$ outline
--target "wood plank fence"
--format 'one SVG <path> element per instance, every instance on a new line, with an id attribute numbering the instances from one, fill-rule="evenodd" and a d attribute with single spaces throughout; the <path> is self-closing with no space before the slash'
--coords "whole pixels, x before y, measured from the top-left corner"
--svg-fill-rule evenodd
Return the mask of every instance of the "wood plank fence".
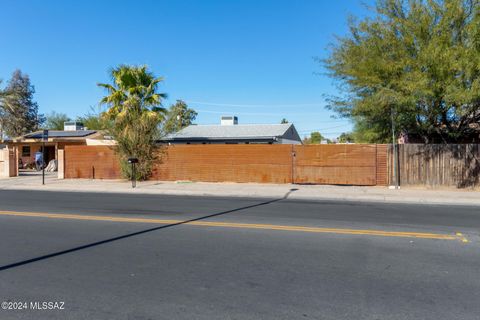
<path id="1" fill-rule="evenodd" d="M 184 180 L 214 182 L 245 182 L 278 183 L 331 184 L 352 185 L 386 185 L 388 181 L 387 158 L 387 145 L 364 145 L 360 144 L 350 145 L 255 145 L 175 145 L 162 148 L 159 162 L 154 168 L 152 179 L 170 181 Z M 117 157 L 113 148 L 104 146 L 66 146 L 64 157 L 64 178 L 84 178 L 117 179 L 121 177 Z"/>
<path id="2" fill-rule="evenodd" d="M 479 188 L 480 184 L 480 146 L 476 144 L 405 144 L 398 146 L 399 166 L 398 165 L 400 186 L 415 186 L 419 185 L 433 187 Z M 392 185 L 394 183 L 393 160 L 393 148 L 389 145 L 389 179 Z"/>

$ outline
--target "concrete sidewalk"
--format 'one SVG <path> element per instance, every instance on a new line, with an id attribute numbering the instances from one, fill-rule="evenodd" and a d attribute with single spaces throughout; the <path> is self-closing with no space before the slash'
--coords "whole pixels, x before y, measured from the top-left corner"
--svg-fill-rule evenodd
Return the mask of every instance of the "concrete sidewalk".
<path id="1" fill-rule="evenodd" d="M 281 198 L 288 194 L 288 199 L 317 200 L 336 200 L 374 202 L 431 204 L 470 205 L 480 205 L 480 192 L 468 190 L 448 190 L 442 189 L 436 190 L 421 188 L 406 188 L 399 190 L 393 190 L 383 187 L 338 186 L 322 185 L 261 184 L 251 183 L 235 183 L 173 182 L 151 181 L 137 183 L 137 188 L 132 189 L 130 181 L 110 180 L 67 179 L 63 180 L 56 179 L 56 174 L 47 174 L 45 187 L 41 185 L 41 176 L 33 174 L 25 176 L 5 179 L 0 179 L 0 190 L 36 190 L 74 192 L 100 192 L 142 194 L 177 195 L 233 197 Z"/>

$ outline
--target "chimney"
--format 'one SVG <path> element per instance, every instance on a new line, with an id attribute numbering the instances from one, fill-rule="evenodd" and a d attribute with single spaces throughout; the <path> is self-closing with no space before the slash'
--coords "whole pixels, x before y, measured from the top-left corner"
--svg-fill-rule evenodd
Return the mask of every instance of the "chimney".
<path id="1" fill-rule="evenodd" d="M 75 131 L 84 130 L 84 126 L 83 123 L 74 121 L 70 121 L 68 122 L 64 122 L 64 131 Z"/>
<path id="2" fill-rule="evenodd" d="M 238 124 L 238 120 L 237 116 L 222 116 L 221 119 L 221 125 L 236 125 Z"/>

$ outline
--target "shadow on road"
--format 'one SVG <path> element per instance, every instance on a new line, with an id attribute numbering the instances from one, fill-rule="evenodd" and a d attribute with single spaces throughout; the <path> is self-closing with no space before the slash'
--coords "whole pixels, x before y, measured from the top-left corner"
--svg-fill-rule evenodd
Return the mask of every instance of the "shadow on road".
<path id="1" fill-rule="evenodd" d="M 193 219 L 191 219 L 176 223 L 164 225 L 158 227 L 152 228 L 111 238 L 91 243 L 64 250 L 26 260 L 21 261 L 2 266 L 0 266 L 0 271 L 2 271 L 43 260 L 85 249 L 128 238 L 147 233 L 159 230 L 173 227 L 188 223 L 207 219 L 231 213 L 262 206 L 281 201 L 287 199 L 290 194 L 298 190 L 294 188 L 288 191 L 282 198 L 275 199 L 255 204 L 221 212 Z"/>

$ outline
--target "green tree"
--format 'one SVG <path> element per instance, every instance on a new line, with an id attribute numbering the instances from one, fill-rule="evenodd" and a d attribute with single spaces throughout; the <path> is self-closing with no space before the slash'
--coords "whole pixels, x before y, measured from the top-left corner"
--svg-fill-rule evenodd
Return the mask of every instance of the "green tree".
<path id="1" fill-rule="evenodd" d="M 476 127 L 480 119 L 480 6 L 478 0 L 379 0 L 375 6 L 373 16 L 360 21 L 352 19 L 350 23 L 350 34 L 334 43 L 329 57 L 323 61 L 331 77 L 337 80 L 344 95 L 340 97 L 331 97 L 329 107 L 341 116 L 352 118 L 356 125 L 355 132 L 368 142 L 389 142 L 392 136 L 391 127 L 392 117 L 397 130 L 420 137 L 427 143 L 461 141 L 475 134 Z"/>
<path id="2" fill-rule="evenodd" d="M 283 118 L 280 123 L 283 124 L 287 124 L 290 122 L 285 118 Z"/>
<path id="3" fill-rule="evenodd" d="M 109 107 L 104 115 L 112 124 L 111 133 L 118 145 L 117 149 L 120 157 L 122 172 L 127 179 L 132 177 L 130 166 L 127 161 L 129 157 L 138 158 L 138 162 L 136 179 L 147 179 L 151 174 L 154 163 L 158 156 L 158 152 L 155 141 L 159 134 L 159 123 L 164 120 L 165 110 L 160 104 L 167 94 L 158 92 L 158 85 L 164 78 L 156 78 L 153 73 L 148 70 L 146 66 L 136 66 L 122 65 L 111 70 L 112 84 L 97 84 L 109 93 L 100 101 Z"/>
<path id="4" fill-rule="evenodd" d="M 322 142 L 323 141 L 327 141 L 327 143 L 331 143 L 331 141 L 330 140 L 323 137 L 320 132 L 316 131 L 311 133 L 309 138 L 305 138 L 303 142 L 305 144 L 321 144 Z"/>
<path id="5" fill-rule="evenodd" d="M 104 116 L 104 111 L 99 105 L 98 109 L 93 108 L 95 107 L 90 107 L 90 111 L 85 114 L 77 119 L 79 122 L 83 123 L 84 127 L 90 130 L 107 130 L 111 129 L 112 125 L 112 121 Z"/>
<path id="6" fill-rule="evenodd" d="M 347 132 L 343 132 L 337 139 L 339 143 L 353 143 L 355 141 L 354 136 L 351 132 L 345 133 Z"/>
<path id="7" fill-rule="evenodd" d="M 55 130 L 63 130 L 64 128 L 64 123 L 72 120 L 66 114 L 62 113 L 58 113 L 54 111 L 52 112 L 46 116 L 46 121 L 44 126 L 46 129 Z"/>
<path id="8" fill-rule="evenodd" d="M 175 104 L 171 105 L 168 110 L 166 120 L 162 130 L 164 134 L 168 134 L 180 131 L 182 129 L 192 124 L 198 114 L 196 111 L 188 107 L 188 106 L 185 102 L 181 100 L 177 100 Z"/>
<path id="9" fill-rule="evenodd" d="M 5 99 L 8 93 L 0 88 L 0 141 L 3 141 L 4 139 L 4 124 L 6 119 L 6 115 L 4 103 L 4 99 Z M 2 79 L 0 79 L 0 86 L 2 83 Z"/>
<path id="10" fill-rule="evenodd" d="M 2 92 L 2 96 L 0 106 L 0 115 L 2 118 L 2 129 L 7 136 L 12 137 L 18 136 L 37 130 L 45 120 L 44 116 L 38 113 L 38 107 L 37 103 L 33 101 L 33 96 L 35 92 L 34 86 L 31 84 L 29 76 L 22 73 L 19 69 L 13 72 L 12 77 L 8 82 L 6 88 Z"/>

